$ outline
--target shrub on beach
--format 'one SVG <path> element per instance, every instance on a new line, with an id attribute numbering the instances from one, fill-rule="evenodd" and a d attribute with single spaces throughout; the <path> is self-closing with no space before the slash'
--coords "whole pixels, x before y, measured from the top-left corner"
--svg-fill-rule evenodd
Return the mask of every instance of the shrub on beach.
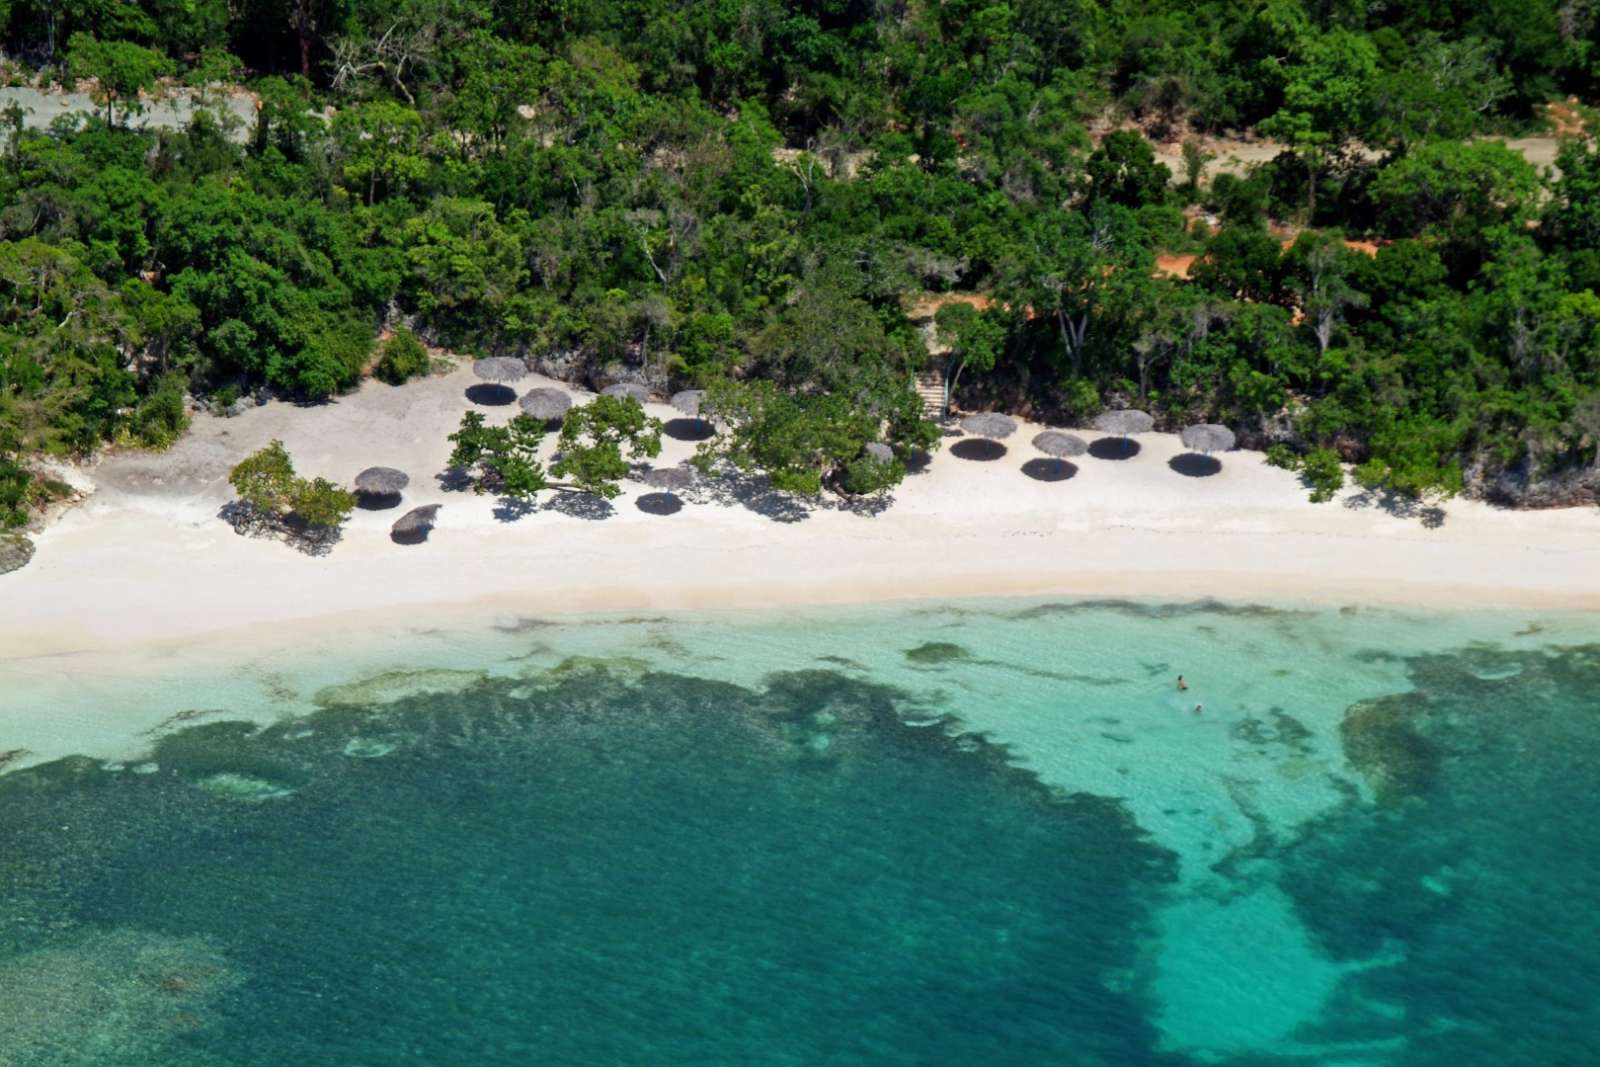
<path id="1" fill-rule="evenodd" d="M 31 478 L 28 472 L 12 458 L 0 452 L 0 530 L 22 526 L 27 520 L 26 506 L 28 502 Z"/>
<path id="2" fill-rule="evenodd" d="M 376 377 L 390 385 L 399 385 L 412 378 L 427 373 L 430 367 L 430 358 L 425 347 L 410 329 L 401 328 L 383 342 L 380 358 L 374 372 Z"/>
<path id="3" fill-rule="evenodd" d="M 154 388 L 137 404 L 132 416 L 132 433 L 139 443 L 149 448 L 162 449 L 170 447 L 188 428 L 189 420 L 184 401 L 189 382 L 182 374 L 168 372 L 157 379 Z"/>
<path id="4" fill-rule="evenodd" d="M 1315 504 L 1332 500 L 1345 485 L 1345 474 L 1340 455 L 1330 448 L 1318 448 L 1302 455 L 1283 444 L 1274 444 L 1265 451 L 1267 464 L 1299 473 L 1303 483 L 1311 490 L 1309 500 Z"/>
<path id="5" fill-rule="evenodd" d="M 239 463 L 230 472 L 229 481 L 253 519 L 277 526 L 317 544 L 324 544 L 337 537 L 338 530 L 354 511 L 355 494 L 323 478 L 305 479 L 296 476 L 291 459 L 281 441 L 276 440 Z"/>

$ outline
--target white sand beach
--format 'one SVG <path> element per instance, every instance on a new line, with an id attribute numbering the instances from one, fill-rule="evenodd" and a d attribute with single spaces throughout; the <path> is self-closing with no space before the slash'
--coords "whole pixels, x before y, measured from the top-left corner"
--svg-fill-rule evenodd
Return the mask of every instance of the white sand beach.
<path id="1" fill-rule="evenodd" d="M 1036 426 L 1024 425 L 996 462 L 967 461 L 942 448 L 876 515 L 841 510 L 831 502 L 809 508 L 757 488 L 735 493 L 713 481 L 674 515 L 646 514 L 634 503 L 647 489 L 635 481 L 607 508 L 588 498 L 543 498 L 537 511 L 509 520 L 497 517 L 495 499 L 442 488 L 438 481 L 472 376 L 463 370 L 397 388 L 373 382 L 324 406 L 302 407 L 278 401 L 229 419 L 199 415 L 189 436 L 166 454 L 113 454 L 83 472 L 94 493 L 36 537 L 38 553 L 29 567 L 0 579 L 0 659 L 178 644 L 290 626 L 303 636 L 320 623 L 344 628 L 370 619 L 495 613 L 732 608 L 934 597 L 1062 594 L 1381 604 L 1413 606 L 1600 610 L 1600 509 L 1516 513 L 1458 499 L 1434 513 L 1400 514 L 1353 490 L 1331 504 L 1312 505 L 1295 475 L 1268 467 L 1259 453 L 1229 452 L 1212 478 L 1182 477 L 1167 465 L 1182 449 L 1173 435 L 1145 434 L 1139 456 L 1121 463 L 1084 457 L 1070 480 L 1040 483 L 1021 473 Z M 340 543 L 325 557 L 306 556 L 279 541 L 241 536 L 217 515 L 231 495 L 225 479 L 231 464 L 275 437 L 284 440 L 302 474 L 348 482 L 365 466 L 398 466 L 413 479 L 400 509 L 357 512 Z M 444 505 L 429 543 L 405 546 L 390 541 L 389 526 L 405 509 L 425 502 Z M 659 465 L 675 464 L 692 453 L 693 444 L 667 439 Z M 491 420 L 508 420 L 516 407 L 487 409 Z M 650 405 L 664 421 L 677 415 L 664 405 Z"/>

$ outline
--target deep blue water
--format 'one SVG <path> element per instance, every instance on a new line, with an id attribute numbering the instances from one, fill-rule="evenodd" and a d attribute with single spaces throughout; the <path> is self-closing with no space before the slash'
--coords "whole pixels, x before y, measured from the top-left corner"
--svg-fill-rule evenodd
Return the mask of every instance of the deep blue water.
<path id="1" fill-rule="evenodd" d="M 882 625 L 810 668 L 733 682 L 705 656 L 693 672 L 590 659 L 382 703 L 342 699 L 263 729 L 217 715 L 162 737 L 139 767 L 70 758 L 0 777 L 0 1065 L 575 1064 L 1187 1065 L 1192 1064 L 1574 1065 L 1600 1063 L 1600 845 L 1600 645 L 1478 644 L 1408 652 L 1357 641 L 1358 623 L 1216 612 L 1134 615 L 1103 607 L 1104 617 L 1064 614 L 1081 649 L 1116 640 L 1117 626 L 1186 627 L 1188 642 L 1265 643 L 1398 683 L 1316 715 L 1318 683 L 1301 671 L 1305 708 L 1211 695 L 1205 714 L 1170 706 L 1167 663 L 1070 671 L 1026 653 L 1050 618 L 1031 617 L 1026 637 L 985 651 L 999 617 L 946 613 L 934 642 Z M 1029 754 L 1026 728 L 1043 715 L 1062 738 L 1089 722 L 1096 737 Z M 1234 826 L 1207 813 L 1193 771 L 1238 801 Z M 1076 763 L 1087 782 L 1120 760 L 1127 789 L 1063 787 Z M 1156 720 L 1130 720 L 1143 700 L 1174 733 L 1158 746 Z M 1171 769 L 1207 744 L 1232 755 Z M 989 727 L 1022 707 L 1013 736 Z"/>

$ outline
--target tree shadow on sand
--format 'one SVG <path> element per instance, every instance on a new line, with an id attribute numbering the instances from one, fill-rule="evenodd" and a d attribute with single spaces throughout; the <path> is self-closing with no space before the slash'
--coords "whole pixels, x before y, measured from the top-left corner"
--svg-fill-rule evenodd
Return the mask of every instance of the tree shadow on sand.
<path id="1" fill-rule="evenodd" d="M 223 505 L 217 515 L 241 536 L 282 540 L 292 548 L 307 555 L 320 557 L 327 555 L 342 538 L 342 528 L 310 525 L 292 515 L 286 516 L 263 512 L 242 501 L 234 500 Z"/>
<path id="2" fill-rule="evenodd" d="M 787 524 L 804 521 L 809 518 L 816 505 L 811 501 L 773 488 L 769 478 L 763 474 L 751 474 L 725 467 L 709 477 L 702 478 L 691 492 L 695 501 L 742 507 L 773 521 Z"/>
<path id="3" fill-rule="evenodd" d="M 978 462 L 992 462 L 1003 458 L 1008 451 L 1005 445 L 997 441 L 985 438 L 965 438 L 950 446 L 950 453 L 958 458 Z"/>
<path id="4" fill-rule="evenodd" d="M 493 517 L 498 521 L 508 523 L 517 521 L 526 516 L 535 513 L 538 509 L 538 503 L 531 499 L 525 499 L 510 497 L 499 497 L 492 511 Z"/>
<path id="5" fill-rule="evenodd" d="M 1022 473 L 1031 479 L 1042 482 L 1060 482 L 1072 479 L 1078 472 L 1078 467 L 1069 461 L 1062 459 L 1035 458 L 1026 462 L 1021 468 Z"/>
<path id="6" fill-rule="evenodd" d="M 874 517 L 888 511 L 895 502 L 894 494 L 887 492 L 881 492 L 866 496 L 842 497 L 836 500 L 833 506 L 840 511 L 861 517 Z"/>
<path id="7" fill-rule="evenodd" d="M 544 504 L 544 509 L 587 521 L 602 521 L 611 517 L 617 513 L 615 508 L 609 500 L 589 493 L 567 492 L 558 492 Z"/>
<path id="8" fill-rule="evenodd" d="M 490 407 L 501 407 L 510 405 L 517 399 L 515 391 L 507 385 L 483 382 L 469 387 L 465 390 L 466 398 L 473 404 Z"/>
<path id="9" fill-rule="evenodd" d="M 463 492 L 473 488 L 473 479 L 471 474 L 467 469 L 459 467 L 451 467 L 435 475 L 435 479 L 441 489 L 447 492 Z"/>
<path id="10" fill-rule="evenodd" d="M 1389 490 L 1364 487 L 1344 500 L 1344 506 L 1352 510 L 1371 509 L 1381 510 L 1397 518 L 1418 520 L 1425 529 L 1436 529 L 1442 527 L 1446 518 L 1446 513 L 1442 507 L 1430 505 L 1419 499 Z"/>
<path id="11" fill-rule="evenodd" d="M 1087 453 L 1098 460 L 1122 461 L 1134 458 L 1142 452 L 1142 446 L 1131 438 L 1111 437 L 1101 437 L 1090 443 Z"/>
<path id="12" fill-rule="evenodd" d="M 1199 453 L 1182 453 L 1168 460 L 1168 468 L 1181 475 L 1193 478 L 1211 477 L 1221 472 L 1222 468 L 1221 461 L 1211 456 Z"/>

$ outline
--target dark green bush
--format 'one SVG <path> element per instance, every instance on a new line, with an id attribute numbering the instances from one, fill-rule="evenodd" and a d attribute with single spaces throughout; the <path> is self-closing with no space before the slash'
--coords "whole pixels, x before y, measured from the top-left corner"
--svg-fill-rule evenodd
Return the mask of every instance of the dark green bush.
<path id="1" fill-rule="evenodd" d="M 380 359 L 374 371 L 377 378 L 391 385 L 399 385 L 412 378 L 427 373 L 430 366 L 430 358 L 426 349 L 410 329 L 400 328 L 382 344 Z"/>

